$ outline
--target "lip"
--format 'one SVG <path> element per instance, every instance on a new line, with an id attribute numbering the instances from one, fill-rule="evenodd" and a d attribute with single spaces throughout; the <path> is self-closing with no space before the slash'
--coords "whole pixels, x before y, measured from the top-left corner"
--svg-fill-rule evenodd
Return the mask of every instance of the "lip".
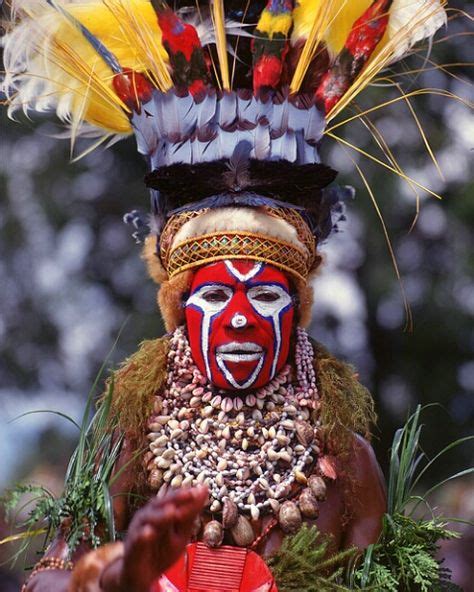
<path id="1" fill-rule="evenodd" d="M 249 342 L 245 342 L 241 343 L 237 342 L 232 342 L 216 347 L 216 354 L 222 361 L 229 362 L 251 362 L 260 360 L 264 353 L 262 347 L 255 343 Z"/>
<path id="2" fill-rule="evenodd" d="M 221 354 L 234 353 L 238 352 L 247 353 L 263 353 L 262 347 L 255 343 L 251 342 L 232 342 L 225 344 L 221 345 L 216 348 L 216 353 Z"/>

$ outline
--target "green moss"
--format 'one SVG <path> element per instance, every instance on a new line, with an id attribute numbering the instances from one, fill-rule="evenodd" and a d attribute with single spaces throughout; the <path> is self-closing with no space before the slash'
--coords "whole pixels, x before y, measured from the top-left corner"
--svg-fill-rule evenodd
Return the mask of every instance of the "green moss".
<path id="1" fill-rule="evenodd" d="M 161 390 L 166 380 L 166 364 L 169 347 L 169 341 L 166 336 L 158 339 L 143 341 L 137 352 L 124 361 L 119 369 L 113 374 L 114 384 L 114 395 L 112 403 L 112 412 L 118 416 L 119 426 L 127 435 L 140 438 L 140 434 L 145 431 L 144 427 L 152 412 L 153 406 L 153 396 Z"/>
<path id="2" fill-rule="evenodd" d="M 313 342 L 315 350 L 315 363 L 317 375 L 318 387 L 322 403 L 321 410 L 321 421 L 326 431 L 328 441 L 331 447 L 331 452 L 337 455 L 346 451 L 353 432 L 360 434 L 370 441 L 371 431 L 371 425 L 375 424 L 377 419 L 371 394 L 357 379 L 356 372 L 353 367 L 330 355 L 320 344 Z"/>

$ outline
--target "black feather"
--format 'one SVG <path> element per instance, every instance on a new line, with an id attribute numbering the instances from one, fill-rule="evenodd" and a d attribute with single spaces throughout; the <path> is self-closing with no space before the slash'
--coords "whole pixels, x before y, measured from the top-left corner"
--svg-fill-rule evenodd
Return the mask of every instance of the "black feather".
<path id="1" fill-rule="evenodd" d="M 157 169 L 147 175 L 145 181 L 155 194 L 152 221 L 152 231 L 159 234 L 166 220 L 171 215 L 181 212 L 198 208 L 241 207 L 256 207 L 269 206 L 293 208 L 301 212 L 319 243 L 326 239 L 343 215 L 343 202 L 354 196 L 354 190 L 349 187 L 327 187 L 338 176 L 336 171 L 324 164 L 313 164 L 297 165 L 286 160 L 272 161 L 264 161 L 249 158 L 251 147 L 248 142 L 242 141 L 237 146 L 232 158 L 195 164 L 175 164 Z"/>
<path id="2" fill-rule="evenodd" d="M 304 207 L 311 207 L 316 193 L 336 179 L 337 173 L 327 165 L 317 164 L 296 165 L 287 161 L 267 161 L 249 160 L 247 168 L 239 165 L 238 183 L 236 188 L 235 164 L 231 166 L 228 160 L 220 160 L 207 163 L 189 164 L 177 164 L 160 168 L 148 174 L 145 178 L 145 182 L 148 187 L 158 190 L 167 200 L 172 210 L 190 203 L 202 200 L 215 195 L 229 192 L 248 191 L 264 196 L 285 201 Z"/>
<path id="3" fill-rule="evenodd" d="M 261 206 L 288 208 L 303 211 L 303 208 L 296 206 L 292 203 L 280 201 L 251 192 L 241 192 L 237 193 L 228 193 L 211 196 L 197 203 L 195 202 L 170 211 L 168 215 L 171 216 L 185 211 L 194 210 L 197 205 L 201 208 L 210 208 L 210 209 L 222 207 L 263 207 Z"/>
<path id="4" fill-rule="evenodd" d="M 250 159 L 250 153 L 252 149 L 252 145 L 249 141 L 243 140 L 236 145 L 232 156 L 227 163 L 228 172 L 224 173 L 225 181 L 232 190 L 237 192 L 248 185 L 248 170 Z"/>

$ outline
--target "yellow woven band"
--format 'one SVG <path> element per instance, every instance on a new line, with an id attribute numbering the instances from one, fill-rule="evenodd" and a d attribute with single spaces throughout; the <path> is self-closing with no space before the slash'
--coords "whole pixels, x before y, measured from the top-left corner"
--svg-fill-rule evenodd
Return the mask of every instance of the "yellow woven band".
<path id="1" fill-rule="evenodd" d="M 293 244 L 274 238 L 253 233 L 239 232 L 212 233 L 188 239 L 177 245 L 169 255 L 166 267 L 170 278 L 180 272 L 217 261 L 229 259 L 246 259 L 265 262 L 275 266 L 305 281 L 308 275 L 310 263 L 308 259 L 308 254 Z"/>

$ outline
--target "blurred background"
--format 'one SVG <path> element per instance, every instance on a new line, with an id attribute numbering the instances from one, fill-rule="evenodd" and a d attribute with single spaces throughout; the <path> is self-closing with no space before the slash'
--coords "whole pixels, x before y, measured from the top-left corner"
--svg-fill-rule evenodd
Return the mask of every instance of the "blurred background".
<path id="1" fill-rule="evenodd" d="M 9 121 L 3 108 L 1 118 L 0 215 L 0 493 L 17 482 L 42 483 L 59 494 L 66 464 L 79 436 L 73 425 L 51 412 L 18 417 L 32 410 L 54 410 L 80 420 L 89 388 L 125 320 L 126 324 L 111 358 L 111 366 L 136 350 L 141 340 L 161 335 L 165 331 L 155 303 L 155 287 L 147 276 L 130 229 L 122 223 L 123 214 L 132 209 L 148 210 L 148 197 L 142 181 L 146 169 L 131 137 L 106 151 L 100 149 L 71 164 L 69 142 L 55 138 L 62 131 L 49 118 L 21 119 L 22 125 Z M 334 353 L 352 363 L 376 399 L 379 421 L 374 433 L 374 448 L 385 471 L 392 436 L 417 404 L 439 403 L 424 412 L 423 448 L 429 457 L 452 441 L 472 433 L 474 421 L 474 190 L 473 169 L 474 119 L 464 102 L 434 95 L 415 97 L 413 105 L 441 166 L 442 179 L 424 149 L 422 139 L 407 104 L 402 101 L 371 114 L 371 119 L 407 173 L 443 197 L 442 201 L 426 194 L 419 194 L 419 214 L 413 227 L 418 202 L 412 187 L 357 152 L 328 138 L 323 149 L 324 161 L 340 171 L 339 182 L 356 186 L 357 199 L 348 206 L 347 220 L 323 248 L 326 264 L 315 282 L 315 304 L 310 333 Z M 412 57 L 405 70 L 426 69 L 421 75 L 408 74 L 403 78 L 406 86 L 446 89 L 465 100 L 473 93 L 466 62 L 472 61 L 472 44 L 467 36 L 467 18 L 451 22 L 446 43 L 435 43 L 428 59 L 425 52 Z M 467 479 L 447 483 L 432 503 L 448 515 L 474 519 L 473 485 Z M 452 542 L 442 550 L 457 580 L 468 590 L 473 533 L 468 526 L 456 525 L 466 533 L 462 543 Z M 441 458 L 424 479 L 423 489 L 471 464 L 474 449 L 466 444 Z M 363 121 L 355 121 L 333 131 L 347 141 L 385 160 Z M 359 165 L 376 198 L 388 229 L 402 278 L 397 279 L 379 217 L 355 165 Z M 358 100 L 362 110 L 397 94 L 394 88 L 372 88 Z M 407 330 L 402 285 L 413 316 L 413 330 Z M 472 13 L 472 3 L 450 1 L 450 5 Z M 0 523 L 0 539 L 9 534 L 8 526 Z M 0 547 L 0 562 L 9 553 Z M 447 64 L 442 70 L 433 64 Z"/>

